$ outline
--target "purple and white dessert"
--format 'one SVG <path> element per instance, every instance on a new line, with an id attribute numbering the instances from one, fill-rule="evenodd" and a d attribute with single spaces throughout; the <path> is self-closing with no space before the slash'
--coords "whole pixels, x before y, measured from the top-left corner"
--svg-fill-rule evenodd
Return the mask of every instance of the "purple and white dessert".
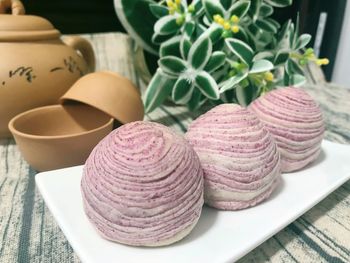
<path id="1" fill-rule="evenodd" d="M 303 89 L 292 87 L 288 87 L 271 91 L 253 102 L 249 107 L 259 118 L 274 137 L 277 143 L 281 156 L 281 160 L 282 172 L 289 172 L 301 169 L 316 159 L 321 151 L 321 144 L 323 137 L 325 128 L 321 110 L 315 101 Z"/>
<path id="2" fill-rule="evenodd" d="M 205 202 L 209 205 L 216 208 L 226 210 L 236 210 L 254 206 L 269 197 L 277 184 L 280 173 L 280 156 L 273 138 L 256 116 L 250 111 L 235 104 L 222 104 L 202 115 L 191 124 L 186 134 L 186 138 L 194 148 L 200 159 L 204 173 L 204 194 Z"/>
<path id="3" fill-rule="evenodd" d="M 181 136 L 161 124 L 140 121 L 127 124 L 113 131 L 98 144 L 92 152 L 85 164 L 81 185 L 84 208 L 90 221 L 104 238 L 121 243 L 136 246 L 161 246 L 171 244 L 185 237 L 193 228 L 199 219 L 203 203 L 203 172 L 197 155 L 187 141 Z"/>

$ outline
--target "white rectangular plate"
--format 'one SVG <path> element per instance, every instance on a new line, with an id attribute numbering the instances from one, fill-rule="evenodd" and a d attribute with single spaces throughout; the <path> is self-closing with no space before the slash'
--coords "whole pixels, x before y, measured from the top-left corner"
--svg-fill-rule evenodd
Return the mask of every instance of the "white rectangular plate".
<path id="1" fill-rule="evenodd" d="M 80 189 L 80 182 L 82 174 L 82 166 L 41 173 L 36 175 L 36 183 L 46 203 L 75 251 L 84 263 L 121 262 L 137 263 L 142 262 L 168 262 L 199 262 L 203 263 L 232 262 L 240 258 L 303 214 L 350 178 L 350 146 L 342 145 L 324 141 L 322 145 L 322 153 L 317 161 L 307 169 L 290 174 L 284 174 L 278 188 L 268 200 L 255 207 L 235 212 L 224 212 L 204 207 L 200 220 L 192 232 L 183 240 L 168 247 L 156 248 L 139 248 L 122 245 L 108 241 L 100 237 L 88 220 L 83 211 Z"/>

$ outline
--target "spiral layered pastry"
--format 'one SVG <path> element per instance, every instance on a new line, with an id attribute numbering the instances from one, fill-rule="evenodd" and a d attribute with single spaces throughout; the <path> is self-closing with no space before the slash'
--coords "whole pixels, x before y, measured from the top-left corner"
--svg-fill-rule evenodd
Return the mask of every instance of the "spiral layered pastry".
<path id="1" fill-rule="evenodd" d="M 194 148 L 200 159 L 204 173 L 204 192 L 205 202 L 209 205 L 216 208 L 226 210 L 237 210 L 253 206 L 257 204 L 270 196 L 276 185 L 280 174 L 280 156 L 273 138 L 256 116 L 251 112 L 246 109 L 234 104 L 223 104 L 214 108 L 198 118 L 191 124 L 186 134 L 186 138 Z"/>
<path id="2" fill-rule="evenodd" d="M 121 243 L 136 246 L 161 246 L 170 244 L 183 238 L 191 231 L 199 219 L 203 203 L 203 174 L 198 157 L 184 137 L 175 133 L 167 127 L 155 123 L 139 121 L 127 124 L 112 132 L 99 143 L 92 152 L 85 164 L 81 185 L 84 208 L 90 221 L 104 238 Z"/>
<path id="3" fill-rule="evenodd" d="M 281 156 L 281 162 L 282 172 L 289 172 L 301 169 L 316 159 L 321 151 L 321 144 L 323 137 L 325 128 L 321 110 L 315 101 L 302 89 L 293 87 L 287 87 L 272 91 L 254 101 L 249 107 L 259 118 L 274 137 L 277 143 Z"/>

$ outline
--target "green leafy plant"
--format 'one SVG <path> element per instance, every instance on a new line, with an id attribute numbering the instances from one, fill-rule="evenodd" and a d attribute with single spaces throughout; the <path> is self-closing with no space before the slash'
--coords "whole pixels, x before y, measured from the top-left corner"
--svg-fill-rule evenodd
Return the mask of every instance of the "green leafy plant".
<path id="1" fill-rule="evenodd" d="M 177 104 L 188 106 L 190 110 L 195 110 L 207 102 L 215 104 L 234 102 L 245 106 L 266 92 L 279 86 L 302 85 L 305 81 L 303 67 L 310 62 L 314 62 L 320 65 L 328 64 L 328 60 L 316 58 L 312 49 L 306 47 L 311 39 L 311 35 L 299 33 L 299 18 L 294 24 L 290 19 L 282 26 L 271 17 L 275 8 L 282 8 L 292 4 L 292 0 L 194 0 L 189 4 L 184 0 L 170 0 L 157 2 L 141 0 L 144 4 L 139 6 L 146 6 L 156 20 L 153 25 L 152 37 L 147 29 L 147 33 L 143 31 L 139 23 L 132 22 L 136 27 L 131 32 L 141 32 L 135 39 L 142 38 L 146 39 L 139 44 L 150 43 L 145 48 L 159 53 L 158 69 L 149 84 L 145 94 L 144 101 L 146 112 L 151 112 L 169 98 Z M 128 10 L 123 9 L 130 19 L 143 19 L 132 15 Z"/>

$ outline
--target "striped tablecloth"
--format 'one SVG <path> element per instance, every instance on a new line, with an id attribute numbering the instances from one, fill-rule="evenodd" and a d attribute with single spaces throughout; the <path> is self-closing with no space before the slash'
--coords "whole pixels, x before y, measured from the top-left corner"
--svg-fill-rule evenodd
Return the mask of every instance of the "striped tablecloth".
<path id="1" fill-rule="evenodd" d="M 36 172 L 30 168 L 22 158 L 20 152 L 12 139 L 0 140 L 0 263 L 23 262 L 58 262 L 62 263 L 79 262 L 79 260 L 44 203 L 35 185 L 34 179 Z M 350 262 L 350 183 L 349 181 L 308 212 L 240 260 L 240 262 Z M 305 87 L 320 104 L 323 110 L 327 126 L 326 139 L 342 143 L 350 143 L 350 90 L 323 83 L 317 85 L 311 84 Z M 125 35 L 116 33 L 85 35 L 93 44 L 97 58 L 97 69 L 106 69 L 118 72 L 129 78 L 138 86 L 142 86 L 132 62 L 133 49 L 131 40 Z M 194 116 L 183 107 L 163 106 L 145 117 L 146 119 L 156 121 L 172 127 L 180 132 L 185 132 L 189 123 Z M 112 262 L 118 262 L 117 258 Z"/>

